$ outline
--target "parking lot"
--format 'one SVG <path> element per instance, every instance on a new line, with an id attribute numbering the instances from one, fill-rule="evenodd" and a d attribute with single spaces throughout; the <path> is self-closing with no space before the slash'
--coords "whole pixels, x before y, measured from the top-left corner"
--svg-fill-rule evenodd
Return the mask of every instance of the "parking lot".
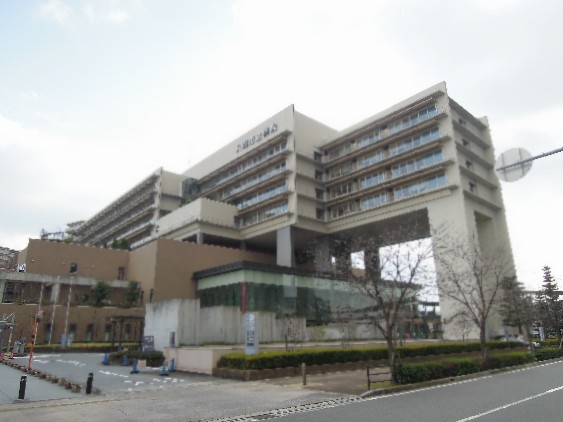
<path id="1" fill-rule="evenodd" d="M 139 373 L 131 374 L 131 366 L 115 365 L 103 365 L 103 353 L 75 353 L 73 354 L 38 354 L 33 357 L 31 368 L 69 381 L 83 387 L 79 393 L 73 393 L 65 388 L 4 365 L 0 365 L 0 390 L 1 396 L 0 403 L 10 403 L 18 398 L 19 384 L 21 375 L 27 375 L 26 399 L 32 400 L 43 400 L 72 397 L 85 393 L 85 387 L 89 374 L 93 374 L 93 393 L 107 395 L 128 393 L 150 389 L 163 389 L 181 385 L 188 387 L 194 387 L 216 383 L 227 383 L 231 381 L 214 378 L 206 375 L 181 372 L 172 372 L 165 376 L 161 374 L 163 368 L 147 368 L 139 369 Z M 27 366 L 29 357 L 15 357 L 12 362 Z"/>

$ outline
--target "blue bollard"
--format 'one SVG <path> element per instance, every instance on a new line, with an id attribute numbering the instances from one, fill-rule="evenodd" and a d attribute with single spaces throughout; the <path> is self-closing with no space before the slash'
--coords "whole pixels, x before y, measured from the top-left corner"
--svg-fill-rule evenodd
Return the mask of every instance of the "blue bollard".
<path id="1" fill-rule="evenodd" d="M 159 375 L 162 376 L 167 376 L 170 374 L 167 371 L 166 366 L 166 362 L 164 359 L 163 362 L 161 372 Z"/>
<path id="2" fill-rule="evenodd" d="M 133 359 L 132 370 L 131 369 L 131 374 L 135 374 L 139 373 L 138 369 L 137 368 L 137 359 Z"/>
<path id="3" fill-rule="evenodd" d="M 103 361 L 103 365 L 109 365 L 109 357 L 108 353 L 105 353 L 104 356 Z"/>
<path id="4" fill-rule="evenodd" d="M 175 371 L 174 365 L 175 367 L 175 359 L 173 358 L 171 358 L 168 370 L 170 374 L 171 373 Z"/>
<path id="5" fill-rule="evenodd" d="M 126 354 L 123 359 L 123 366 L 128 366 L 129 364 L 128 356 Z"/>

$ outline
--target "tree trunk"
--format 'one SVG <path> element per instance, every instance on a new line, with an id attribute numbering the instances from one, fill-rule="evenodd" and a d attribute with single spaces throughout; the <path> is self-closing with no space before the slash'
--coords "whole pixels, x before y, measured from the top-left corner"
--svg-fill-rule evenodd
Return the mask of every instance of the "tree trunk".
<path id="1" fill-rule="evenodd" d="M 480 342 L 482 359 L 485 360 L 487 357 L 486 333 L 486 328 L 485 321 L 482 321 L 479 328 L 480 328 Z"/>

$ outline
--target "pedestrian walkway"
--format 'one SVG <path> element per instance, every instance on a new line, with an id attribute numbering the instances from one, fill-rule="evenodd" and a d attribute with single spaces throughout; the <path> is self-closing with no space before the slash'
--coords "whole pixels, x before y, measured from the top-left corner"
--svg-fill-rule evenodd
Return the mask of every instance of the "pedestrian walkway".
<path id="1" fill-rule="evenodd" d="M 302 376 L 280 378 L 264 380 L 260 382 L 276 385 L 280 385 L 295 388 L 309 390 L 314 390 L 326 392 L 331 392 L 349 395 L 360 395 L 367 391 L 367 380 L 366 369 L 349 371 L 312 375 L 307 375 L 306 380 L 306 385 L 303 385 L 303 380 Z"/>

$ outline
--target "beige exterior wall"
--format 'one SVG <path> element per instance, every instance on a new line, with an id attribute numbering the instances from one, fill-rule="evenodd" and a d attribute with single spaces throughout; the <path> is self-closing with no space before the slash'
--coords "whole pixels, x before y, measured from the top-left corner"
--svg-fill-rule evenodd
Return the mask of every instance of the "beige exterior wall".
<path id="1" fill-rule="evenodd" d="M 194 272 L 234 262 L 245 260 L 266 263 L 275 263 L 275 257 L 270 255 L 230 248 L 208 245 L 202 245 L 165 239 L 158 239 L 157 244 L 157 261 L 155 269 L 155 288 L 153 301 L 157 302 L 173 299 L 191 299 L 196 298 L 196 283 L 191 279 Z"/>
<path id="2" fill-rule="evenodd" d="M 144 292 L 144 302 L 148 302 L 150 299 L 150 292 L 155 286 L 156 265 L 157 247 L 157 242 L 152 242 L 129 253 L 129 274 L 130 280 L 134 280 L 139 282 Z"/>
<path id="3" fill-rule="evenodd" d="M 20 262 L 26 264 L 26 269 L 28 273 L 52 275 L 69 275 L 71 262 L 77 264 L 76 277 L 80 276 L 108 280 L 117 280 L 120 266 L 125 270 L 124 279 L 128 279 L 128 251 L 107 249 L 89 246 L 44 240 L 30 239 L 28 246 L 20 256 Z"/>

